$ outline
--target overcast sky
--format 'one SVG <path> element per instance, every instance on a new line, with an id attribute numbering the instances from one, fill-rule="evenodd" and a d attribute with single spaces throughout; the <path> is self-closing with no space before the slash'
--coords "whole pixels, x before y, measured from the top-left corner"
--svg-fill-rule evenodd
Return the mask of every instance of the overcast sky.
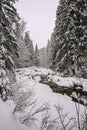
<path id="1" fill-rule="evenodd" d="M 30 36 L 33 41 L 34 45 L 35 44 L 37 43 L 39 48 L 44 47 L 42 46 L 46 46 L 48 39 L 49 37 L 50 39 L 50 36 L 53 30 L 56 16 L 56 10 L 58 5 L 58 1 L 60 0 L 19 0 L 19 1 L 16 5 L 18 12 L 20 15 L 20 17 L 24 19 L 27 23 L 27 30 L 31 31 L 30 32 Z"/>

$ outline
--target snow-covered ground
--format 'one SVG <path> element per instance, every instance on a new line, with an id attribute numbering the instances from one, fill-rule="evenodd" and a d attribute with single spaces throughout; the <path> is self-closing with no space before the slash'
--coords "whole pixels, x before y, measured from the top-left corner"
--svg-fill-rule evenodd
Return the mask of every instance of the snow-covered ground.
<path id="1" fill-rule="evenodd" d="M 29 128 L 15 121 L 13 116 L 12 113 L 12 112 L 14 105 L 12 101 L 4 102 L 0 100 L 0 130 L 29 130 Z"/>
<path id="2" fill-rule="evenodd" d="M 31 68 L 24 68 L 15 70 L 17 71 L 16 75 L 17 81 L 23 81 L 28 79 L 32 79 L 33 76 L 36 75 L 35 79 L 37 80 L 35 81 L 39 81 L 40 79 L 41 78 L 37 75 L 42 75 L 42 74 L 46 76 L 47 75 L 50 81 L 52 79 L 55 83 L 62 87 L 63 86 L 69 87 L 74 85 L 74 83 L 81 84 L 82 84 L 84 92 L 85 91 L 87 91 L 87 79 L 80 78 L 74 77 L 62 77 L 60 74 L 56 73 L 53 71 L 49 69 L 39 68 L 33 67 L 29 67 Z"/>
<path id="3" fill-rule="evenodd" d="M 51 118 L 55 118 L 58 117 L 58 114 L 54 106 L 54 105 L 58 105 L 63 106 L 63 111 L 64 113 L 68 113 L 69 116 L 66 120 L 71 117 L 76 118 L 77 116 L 75 105 L 75 104 L 68 96 L 59 94 L 57 93 L 53 93 L 49 86 L 39 83 L 40 78 L 38 75 L 33 81 L 32 76 L 38 73 L 41 74 L 43 73 L 45 75 L 51 74 L 52 75 L 51 77 L 56 74 L 53 71 L 45 69 L 39 69 L 35 67 L 32 67 L 28 68 L 16 69 L 16 74 L 17 84 L 16 82 L 13 86 L 14 96 L 15 100 L 14 98 L 15 105 L 13 102 L 14 101 L 8 101 L 5 103 L 0 100 L 0 130 L 39 130 L 39 126 L 41 122 L 41 115 L 37 114 L 34 116 L 39 120 L 35 120 L 35 122 L 30 124 L 30 123 L 28 124 L 28 122 L 24 125 L 18 122 L 20 121 L 16 119 L 22 117 L 20 118 L 25 117 L 31 113 L 37 109 L 43 104 L 49 104 L 50 108 L 50 112 Z M 73 78 L 64 78 L 60 77 L 57 73 L 57 76 L 55 76 L 55 82 L 58 76 L 59 80 L 60 79 L 59 81 L 61 85 L 65 84 L 68 86 L 77 81 L 79 79 Z M 85 85 L 84 86 L 84 87 L 86 91 L 86 87 L 87 81 L 83 79 L 80 80 L 80 82 Z M 83 110 L 84 112 L 84 106 L 80 105 L 79 106 L 79 111 L 81 114 Z M 12 113 L 14 110 L 15 106 L 18 103 L 22 105 L 19 105 L 14 114 L 14 117 Z M 35 101 L 36 99 L 38 103 L 37 106 L 28 105 L 30 104 L 28 103 L 32 104 L 33 101 Z M 26 98 L 29 91 L 30 91 L 33 93 L 30 97 Z M 20 99 L 21 95 L 21 94 L 24 94 L 22 95 L 25 99 L 26 100 Z M 75 130 L 77 130 L 77 128 L 72 129 Z M 28 126 L 24 126 L 27 124 Z M 22 110 L 21 108 L 22 106 Z"/>
<path id="4" fill-rule="evenodd" d="M 70 100 L 72 99 L 65 95 L 64 96 L 60 94 L 56 93 L 53 93 L 49 86 L 47 85 L 46 85 L 39 83 L 40 77 L 38 76 L 35 77 L 35 80 L 32 79 L 32 76 L 35 75 L 40 74 L 40 75 L 42 74 L 47 75 L 51 74 L 51 76 L 52 74 L 51 79 L 53 75 L 54 77 L 55 82 L 57 81 L 61 86 L 66 85 L 68 87 L 74 83 L 76 82 L 84 84 L 83 85 L 85 90 L 87 90 L 86 86 L 87 82 L 87 80 L 82 79 L 78 80 L 80 79 L 73 77 L 75 78 L 70 78 L 62 77 L 57 74 L 58 75 L 54 76 L 56 74 L 53 71 L 45 69 L 39 69 L 35 67 L 30 67 L 32 68 L 25 68 L 16 70 L 16 77 L 18 84 L 20 84 L 25 91 L 26 89 L 26 91 L 30 89 L 31 91 L 31 88 L 34 94 L 34 98 L 39 100 L 41 104 L 42 103 L 48 103 L 50 104 L 51 112 L 52 117 L 57 117 L 57 114 L 55 110 L 54 105 L 56 105 L 61 104 L 59 105 L 63 106 L 63 110 L 65 113 L 69 113 L 70 118 L 71 117 L 75 117 L 75 119 L 77 115 L 76 112 L 75 103 L 72 101 Z M 79 104 L 80 109 L 80 113 L 84 110 L 84 106 L 80 105 Z M 58 78 L 59 80 L 59 81 L 57 80 Z"/>

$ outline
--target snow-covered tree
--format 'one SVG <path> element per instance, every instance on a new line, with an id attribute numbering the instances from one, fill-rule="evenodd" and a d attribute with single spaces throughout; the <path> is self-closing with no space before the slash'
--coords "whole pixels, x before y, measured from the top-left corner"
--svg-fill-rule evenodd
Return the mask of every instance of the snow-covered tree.
<path id="1" fill-rule="evenodd" d="M 65 46 L 64 48 L 64 43 L 66 46 L 65 39 L 65 33 L 67 26 L 67 5 L 66 0 L 60 0 L 59 5 L 57 8 L 56 14 L 56 18 L 54 32 L 52 36 L 53 38 L 52 37 L 53 51 L 53 68 L 57 68 L 58 66 L 57 65 L 60 61 L 61 59 L 64 55 L 62 53 L 66 54 L 61 50 L 64 50 Z M 60 50 L 61 54 L 59 53 L 61 55 L 58 55 L 58 53 Z"/>
<path id="2" fill-rule="evenodd" d="M 69 6 L 68 11 L 68 27 L 66 33 L 68 47 L 70 51 L 70 53 L 68 50 L 68 55 L 72 56 L 71 57 L 71 69 L 72 69 L 74 74 L 80 75 L 84 77 L 87 75 L 87 1 L 85 0 L 79 0 L 73 1 L 75 0 L 71 1 L 69 0 L 68 3 Z"/>
<path id="3" fill-rule="evenodd" d="M 17 39 L 16 37 L 17 41 L 18 43 L 19 41 L 18 45 L 21 45 L 20 40 L 20 39 L 24 40 L 23 39 L 25 32 L 26 26 L 26 22 L 23 20 L 18 20 L 20 21 L 16 24 L 15 29 L 16 35 Z"/>
<path id="4" fill-rule="evenodd" d="M 38 67 L 39 67 L 40 63 L 39 56 L 39 52 L 38 45 L 36 44 L 35 48 L 35 52 L 34 61 L 34 65 Z"/>
<path id="5" fill-rule="evenodd" d="M 50 40 L 48 40 L 47 47 L 47 66 L 48 68 L 51 67 L 52 63 L 52 55 L 53 57 L 52 52 L 52 45 Z"/>
<path id="6" fill-rule="evenodd" d="M 47 68 L 47 51 L 46 47 L 39 49 L 39 53 L 40 65 L 42 67 Z"/>
<path id="7" fill-rule="evenodd" d="M 24 41 L 26 46 L 28 50 L 28 56 L 29 56 L 27 60 L 28 60 L 29 64 L 29 66 L 35 65 L 34 64 L 34 49 L 32 40 L 31 40 L 28 32 L 25 33 Z"/>
<path id="8" fill-rule="evenodd" d="M 54 32 L 55 36 L 54 34 L 55 39 L 54 46 L 55 50 L 54 51 L 54 57 L 55 69 L 56 67 L 58 71 L 63 72 L 67 72 L 67 74 L 81 76 L 85 77 L 87 74 L 87 52 L 87 31 L 87 1 L 85 0 L 60 0 L 60 3 L 57 10 L 56 20 Z"/>
<path id="9" fill-rule="evenodd" d="M 16 33 L 16 37 L 18 45 L 18 56 L 15 60 L 15 66 L 18 67 L 26 67 L 27 62 L 26 64 L 27 59 L 29 59 L 28 52 L 28 50 L 24 42 L 24 38 L 26 26 L 26 22 L 22 20 L 23 21 L 18 21 L 20 22 L 16 24 L 16 29 L 15 27 Z M 28 66 L 28 65 L 27 64 L 27 66 Z"/>
<path id="10" fill-rule="evenodd" d="M 14 77 L 14 74 L 12 74 L 14 71 L 14 61 L 15 57 L 18 53 L 17 52 L 17 46 L 16 41 L 14 28 L 13 26 L 17 23 L 19 18 L 16 10 L 14 7 L 14 2 L 15 4 L 16 0 L 0 0 L 0 93 L 3 100 L 6 100 L 7 96 L 6 91 L 7 93 L 7 80 L 6 76 L 8 75 L 8 76 L 11 82 Z"/>
<path id="11" fill-rule="evenodd" d="M 54 69 L 55 67 L 55 62 L 54 61 L 56 52 L 55 43 L 55 35 L 54 31 L 51 35 L 51 41 L 50 39 L 51 45 L 51 63 L 50 68 Z"/>

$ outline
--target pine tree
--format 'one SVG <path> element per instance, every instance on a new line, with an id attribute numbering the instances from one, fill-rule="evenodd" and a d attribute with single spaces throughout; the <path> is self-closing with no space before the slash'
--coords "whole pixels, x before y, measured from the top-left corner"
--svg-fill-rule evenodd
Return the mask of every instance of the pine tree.
<path id="1" fill-rule="evenodd" d="M 72 69 L 74 72 L 74 74 L 83 76 L 84 77 L 86 76 L 87 78 L 87 1 L 85 0 L 78 0 L 74 1 L 74 0 L 72 1 L 68 1 L 69 8 L 68 9 L 68 23 L 67 34 L 68 48 L 70 48 L 71 64 L 73 68 Z"/>
<path id="2" fill-rule="evenodd" d="M 21 40 L 23 40 L 25 32 L 26 26 L 26 22 L 23 20 L 19 20 L 19 21 L 16 25 L 15 27 L 16 37 L 18 45 L 22 46 L 21 45 L 20 39 Z"/>
<path id="3" fill-rule="evenodd" d="M 47 47 L 47 68 L 50 68 L 52 64 L 52 55 L 53 57 L 52 52 L 52 47 L 51 40 L 48 40 Z"/>
<path id="4" fill-rule="evenodd" d="M 56 53 L 54 57 L 54 61 L 56 65 L 57 70 L 61 72 L 67 71 L 66 72 L 69 74 L 77 75 L 77 76 L 81 74 L 81 76 L 85 76 L 84 75 L 85 70 L 87 74 L 87 52 L 86 54 L 87 48 L 87 13 L 87 1 L 85 0 L 61 0 L 57 10 L 57 14 L 56 25 L 54 30 L 55 36 L 55 45 L 57 49 Z M 64 5 L 65 3 L 65 7 Z"/>
<path id="5" fill-rule="evenodd" d="M 26 61 L 28 57 L 29 59 L 28 54 L 28 50 L 24 42 L 24 36 L 25 34 L 26 22 L 22 20 L 20 21 L 16 24 L 15 30 L 16 32 L 16 37 L 18 45 L 18 57 L 16 57 L 15 61 L 15 65 L 17 68 L 26 67 Z"/>
<path id="6" fill-rule="evenodd" d="M 63 53 L 65 54 L 65 52 L 61 51 L 65 49 L 66 42 L 64 46 L 65 38 L 66 37 L 65 34 L 67 26 L 67 7 L 68 9 L 66 0 L 60 0 L 59 5 L 56 12 L 56 18 L 54 32 L 52 38 L 53 36 L 52 40 L 53 48 L 53 68 L 58 68 L 59 65 L 57 65 L 63 57 L 64 56 Z M 59 52 L 60 50 L 60 54 Z"/>
<path id="7" fill-rule="evenodd" d="M 40 49 L 39 50 L 39 54 L 40 66 L 46 68 L 47 68 L 47 48 L 45 47 Z"/>
<path id="8" fill-rule="evenodd" d="M 29 58 L 28 56 L 29 62 L 29 66 L 35 65 L 34 64 L 34 50 L 33 43 L 29 36 L 29 33 L 27 31 L 25 34 L 24 41 L 26 46 L 28 50 L 28 54 Z"/>
<path id="9" fill-rule="evenodd" d="M 39 67 L 40 64 L 39 55 L 38 45 L 36 44 L 35 48 L 35 52 L 34 63 L 35 66 Z"/>
<path id="10" fill-rule="evenodd" d="M 7 83 L 6 79 L 7 74 L 9 75 L 11 74 L 12 76 L 9 76 L 10 80 L 11 80 L 13 76 L 14 77 L 14 74 L 11 73 L 14 71 L 14 59 L 17 54 L 18 54 L 17 51 L 17 46 L 16 42 L 15 33 L 13 25 L 15 25 L 18 21 L 19 18 L 16 10 L 14 7 L 14 2 L 15 4 L 16 0 L 0 0 L 0 93 L 3 100 L 6 100 L 7 96 Z"/>
<path id="11" fill-rule="evenodd" d="M 55 43 L 55 36 L 54 31 L 51 35 L 51 41 L 50 39 L 51 45 L 51 63 L 50 68 L 54 70 L 55 68 L 55 62 L 54 61 L 56 52 Z"/>

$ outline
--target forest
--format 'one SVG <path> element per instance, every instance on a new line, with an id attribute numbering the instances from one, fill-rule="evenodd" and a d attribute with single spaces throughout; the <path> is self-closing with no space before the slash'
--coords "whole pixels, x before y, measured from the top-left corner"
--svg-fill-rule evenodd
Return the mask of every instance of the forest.
<path id="1" fill-rule="evenodd" d="M 50 36 L 47 41 L 47 45 L 45 47 L 41 48 L 38 47 L 38 42 L 34 47 L 33 39 L 31 39 L 29 31 L 26 31 L 27 23 L 20 16 L 15 6 L 17 0 L 0 0 L 0 108 L 0 116 L 1 114 L 0 122 L 0 130 L 61 130 L 87 130 L 87 0 L 60 0 L 55 13 L 56 15 L 55 26 Z"/>

